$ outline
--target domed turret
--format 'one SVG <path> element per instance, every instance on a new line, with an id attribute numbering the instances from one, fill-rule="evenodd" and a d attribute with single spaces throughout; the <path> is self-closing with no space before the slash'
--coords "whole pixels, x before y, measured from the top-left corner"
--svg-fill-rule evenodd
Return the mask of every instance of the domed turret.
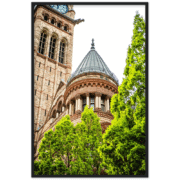
<path id="1" fill-rule="evenodd" d="M 86 73 L 95 73 L 93 72 L 99 73 L 103 75 L 104 74 L 107 78 L 107 76 L 111 79 L 118 85 L 118 80 L 116 76 L 110 70 L 101 57 L 97 52 L 95 49 L 94 44 L 94 39 L 92 39 L 91 49 L 87 54 L 80 64 L 77 68 L 75 72 L 71 75 L 67 82 L 68 85 L 73 79 L 74 79 L 78 76 L 83 74 Z"/>

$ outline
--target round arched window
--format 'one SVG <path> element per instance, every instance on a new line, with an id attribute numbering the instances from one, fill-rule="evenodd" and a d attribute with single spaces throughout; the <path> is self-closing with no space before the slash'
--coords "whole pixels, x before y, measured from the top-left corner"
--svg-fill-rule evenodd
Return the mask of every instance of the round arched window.
<path id="1" fill-rule="evenodd" d="M 51 24 L 54 24 L 54 19 L 52 19 L 51 22 Z"/>
<path id="2" fill-rule="evenodd" d="M 58 27 L 60 28 L 61 27 L 61 23 L 58 23 L 57 26 Z"/>
<path id="3" fill-rule="evenodd" d="M 48 18 L 47 19 L 47 15 L 46 16 L 45 14 L 44 19 L 46 22 Z"/>
<path id="4" fill-rule="evenodd" d="M 68 26 L 66 24 L 64 27 L 65 32 L 66 31 L 68 30 Z"/>

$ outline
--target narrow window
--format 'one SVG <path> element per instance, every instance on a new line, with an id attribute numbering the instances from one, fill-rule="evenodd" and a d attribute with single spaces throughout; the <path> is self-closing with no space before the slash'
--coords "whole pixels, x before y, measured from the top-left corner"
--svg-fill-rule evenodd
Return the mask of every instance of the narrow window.
<path id="1" fill-rule="evenodd" d="M 45 15 L 44 18 L 45 21 L 47 21 L 47 15 Z"/>
<path id="2" fill-rule="evenodd" d="M 39 53 L 43 54 L 44 52 L 44 48 L 46 39 L 46 35 L 44 31 L 43 33 L 42 31 L 39 44 Z"/>
<path id="3" fill-rule="evenodd" d="M 84 109 L 86 105 L 86 97 L 83 97 L 82 102 L 83 102 L 82 105 L 82 109 L 84 112 Z"/>
<path id="4" fill-rule="evenodd" d="M 64 30 L 67 31 L 67 26 L 64 26 Z"/>
<path id="5" fill-rule="evenodd" d="M 50 79 L 48 82 L 48 85 L 50 85 Z"/>
<path id="6" fill-rule="evenodd" d="M 104 113 L 105 109 L 105 102 L 104 98 L 101 98 L 101 109 Z"/>
<path id="7" fill-rule="evenodd" d="M 44 54 L 45 45 L 46 39 L 46 35 L 44 30 L 41 34 L 39 46 L 39 53 Z"/>
<path id="8" fill-rule="evenodd" d="M 37 80 L 38 82 L 39 75 L 37 75 Z"/>
<path id="9" fill-rule="evenodd" d="M 51 24 L 54 24 L 54 19 L 52 19 L 51 22 Z"/>
<path id="10" fill-rule="evenodd" d="M 39 68 L 41 64 L 39 61 Z"/>
<path id="11" fill-rule="evenodd" d="M 44 116 L 46 116 L 46 109 L 45 112 Z"/>
<path id="12" fill-rule="evenodd" d="M 35 96 L 36 94 L 36 89 L 34 94 Z"/>
<path id="13" fill-rule="evenodd" d="M 93 107 L 93 111 L 94 109 L 94 97 L 89 98 L 91 99 L 90 103 L 90 107 Z"/>
<path id="14" fill-rule="evenodd" d="M 64 63 L 65 49 L 65 42 L 61 41 L 63 42 L 60 42 L 59 56 L 59 62 L 63 64 Z"/>
<path id="15" fill-rule="evenodd" d="M 48 93 L 47 95 L 47 101 L 48 99 Z"/>
<path id="16" fill-rule="evenodd" d="M 51 71 L 51 66 L 50 68 L 50 73 Z"/>
<path id="17" fill-rule="evenodd" d="M 61 27 L 61 23 L 58 23 L 57 26 L 58 27 L 60 28 Z"/>
<path id="18" fill-rule="evenodd" d="M 51 38 L 49 52 L 49 58 L 54 59 L 55 47 L 56 40 L 55 36 L 52 36 Z"/>
<path id="19" fill-rule="evenodd" d="M 62 72 L 60 72 L 60 78 L 62 76 Z"/>

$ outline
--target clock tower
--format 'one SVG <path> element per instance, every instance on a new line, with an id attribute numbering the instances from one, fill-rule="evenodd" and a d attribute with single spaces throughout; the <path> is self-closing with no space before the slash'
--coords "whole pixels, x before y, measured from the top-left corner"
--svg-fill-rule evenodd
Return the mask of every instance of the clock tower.
<path id="1" fill-rule="evenodd" d="M 75 15 L 75 11 L 73 9 L 73 5 L 68 5 L 65 4 L 61 5 L 35 5 L 34 10 L 34 133 L 40 130 L 44 123 L 46 119 L 48 114 L 56 92 L 61 82 L 66 83 L 71 73 L 72 67 L 73 39 L 74 33 L 74 28 L 76 24 L 78 24 L 85 20 L 78 19 L 74 19 Z"/>

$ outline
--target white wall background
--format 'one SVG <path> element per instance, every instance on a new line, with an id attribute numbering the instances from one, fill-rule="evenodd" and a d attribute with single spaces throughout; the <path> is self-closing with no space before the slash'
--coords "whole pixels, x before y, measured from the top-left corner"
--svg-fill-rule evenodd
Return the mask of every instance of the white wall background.
<path id="1" fill-rule="evenodd" d="M 133 34 L 133 26 L 134 16 L 138 10 L 140 14 L 145 20 L 145 5 L 74 5 L 74 9 L 76 13 L 75 20 L 80 18 L 86 21 L 75 26 L 74 36 L 73 59 L 73 67 L 72 71 L 74 72 L 87 53 L 89 52 L 91 46 L 92 38 L 94 38 L 95 46 L 96 50 L 103 59 L 112 72 L 116 75 L 120 83 L 121 83 L 123 75 L 125 65 L 125 61 L 127 56 L 127 49 L 129 44 L 131 44 L 131 38 Z"/>

